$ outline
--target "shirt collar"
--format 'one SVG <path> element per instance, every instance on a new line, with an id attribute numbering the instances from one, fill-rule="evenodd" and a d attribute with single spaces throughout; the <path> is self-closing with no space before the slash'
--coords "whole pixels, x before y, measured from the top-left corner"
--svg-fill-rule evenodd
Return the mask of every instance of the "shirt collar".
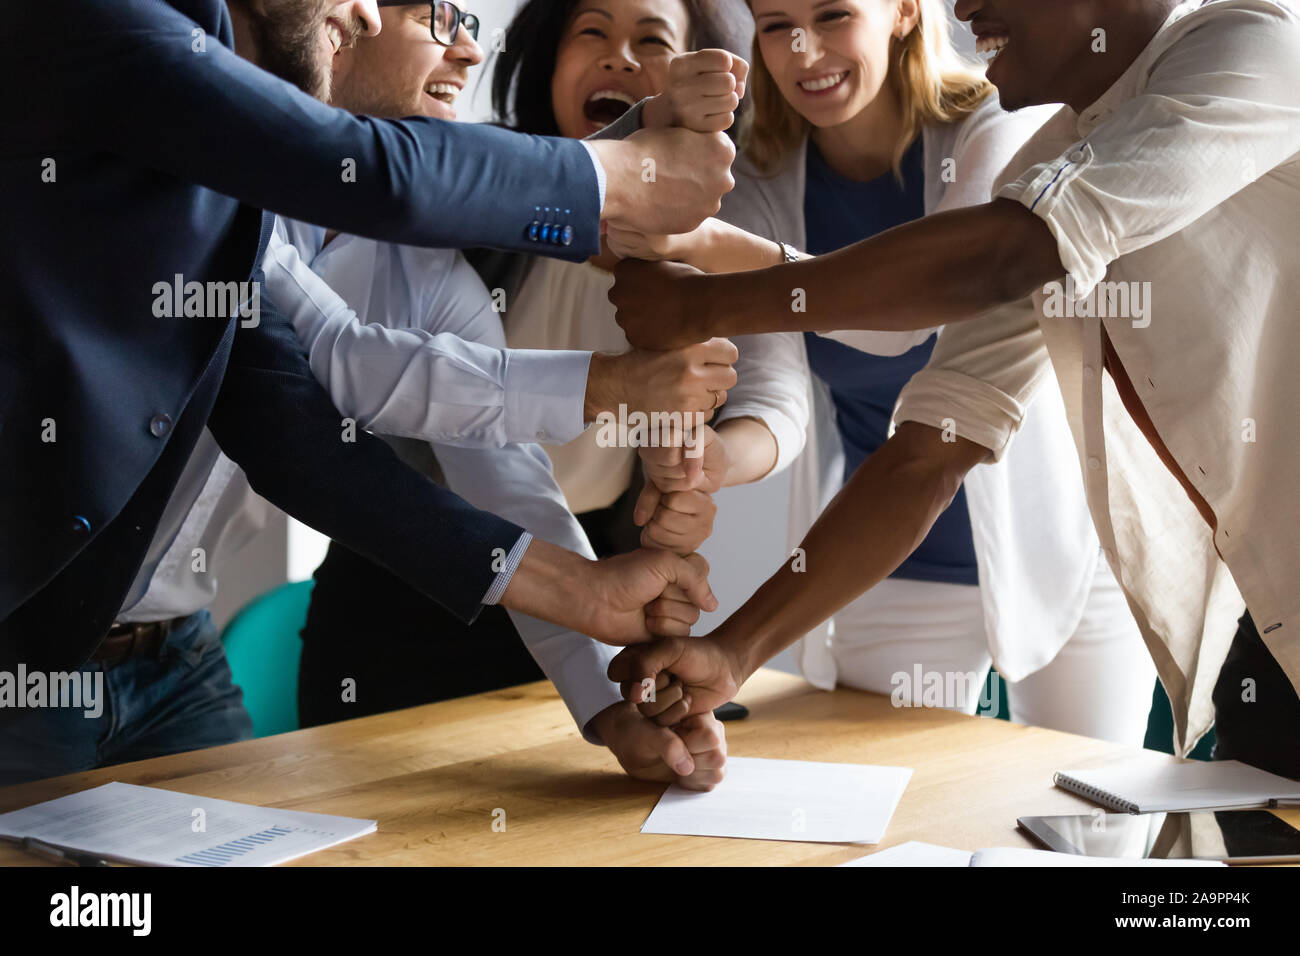
<path id="1" fill-rule="evenodd" d="M 1118 106 L 1135 96 L 1137 92 L 1139 74 L 1143 71 L 1148 56 L 1174 24 L 1185 16 L 1203 5 L 1204 0 L 1185 0 L 1174 8 L 1143 50 L 1117 80 L 1096 100 L 1077 115 L 1075 126 L 1080 139 L 1088 137 L 1092 131 L 1105 122 Z"/>

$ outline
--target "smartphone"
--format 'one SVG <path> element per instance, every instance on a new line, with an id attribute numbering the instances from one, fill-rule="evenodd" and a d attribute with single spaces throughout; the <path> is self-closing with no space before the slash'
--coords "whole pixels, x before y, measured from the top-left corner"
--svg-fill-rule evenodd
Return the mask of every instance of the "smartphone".
<path id="1" fill-rule="evenodd" d="M 726 721 L 742 719 L 748 716 L 749 712 L 747 708 L 734 702 L 728 702 L 713 710 L 714 716 L 720 721 Z"/>

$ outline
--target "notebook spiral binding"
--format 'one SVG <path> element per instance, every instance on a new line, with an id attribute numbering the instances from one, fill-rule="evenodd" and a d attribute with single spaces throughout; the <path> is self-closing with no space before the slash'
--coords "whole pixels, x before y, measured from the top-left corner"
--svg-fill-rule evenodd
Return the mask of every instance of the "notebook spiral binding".
<path id="1" fill-rule="evenodd" d="M 1138 805 L 1100 788 L 1088 785 L 1072 777 L 1059 773 L 1054 774 L 1055 785 L 1100 804 L 1117 812 L 1126 812 L 1132 814 L 1139 814 Z"/>

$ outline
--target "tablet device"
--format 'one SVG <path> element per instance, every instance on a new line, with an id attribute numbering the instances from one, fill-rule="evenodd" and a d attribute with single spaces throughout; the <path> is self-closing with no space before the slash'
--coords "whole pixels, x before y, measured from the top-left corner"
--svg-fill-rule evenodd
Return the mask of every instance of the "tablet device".
<path id="1" fill-rule="evenodd" d="M 1045 847 L 1059 852 L 1089 856 L 1131 859 L 1157 858 L 1218 860 L 1231 864 L 1300 862 L 1300 831 L 1269 810 L 1197 811 L 1141 814 L 1107 813 L 1099 809 L 1089 814 L 1024 817 L 1018 819 L 1019 828 Z"/>

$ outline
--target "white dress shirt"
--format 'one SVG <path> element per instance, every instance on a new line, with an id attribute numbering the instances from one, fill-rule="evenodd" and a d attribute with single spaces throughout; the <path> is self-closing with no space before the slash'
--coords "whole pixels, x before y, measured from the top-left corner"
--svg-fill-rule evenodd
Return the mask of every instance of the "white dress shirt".
<path id="1" fill-rule="evenodd" d="M 455 443 L 462 446 L 499 447 L 515 442 L 568 441 L 583 433 L 586 381 L 591 352 L 505 349 L 492 298 L 465 259 L 446 251 L 362 241 L 342 235 L 321 252 L 324 229 L 278 218 L 263 267 L 274 302 L 290 320 L 306 346 L 312 370 L 339 406 L 351 409 L 359 427 L 385 435 Z M 459 334 L 455 330 L 472 325 L 473 337 Z M 451 323 L 449 316 L 474 317 Z M 366 296 L 338 295 L 345 290 Z M 354 304 L 366 318 L 359 322 Z"/>
<path id="2" fill-rule="evenodd" d="M 1012 161 L 995 195 L 1021 202 L 1049 225 L 1073 285 L 1074 317 L 1057 317 L 1050 288 L 1034 295 L 1035 311 L 1008 309 L 945 329 L 929 365 L 904 390 L 897 419 L 931 423 L 954 416 L 960 433 L 1003 456 L 1037 385 L 1054 369 L 1063 392 L 1099 539 L 1124 590 L 1173 704 L 1177 737 L 1185 753 L 1208 728 L 1214 717 L 1211 695 L 1245 598 L 1264 641 L 1296 687 L 1300 687 L 1300 447 L 1295 428 L 1300 389 L 1292 364 L 1300 349 L 1300 55 L 1300 17 L 1286 4 L 1264 0 L 1218 0 L 1178 5 L 1141 55 L 1103 96 L 1080 114 L 1063 107 Z M 1218 517 L 1214 534 L 1128 414 L 1103 366 L 1103 327 L 1159 434 L 1180 468 Z M 1147 315 L 1105 316 L 1081 311 L 1103 278 L 1108 283 L 1151 283 Z"/>
<path id="3" fill-rule="evenodd" d="M 490 295 L 459 252 L 398 246 L 343 235 L 323 250 L 324 229 L 279 220 L 264 262 L 267 294 L 291 320 L 338 406 L 365 428 L 434 440 L 433 449 L 447 486 L 475 506 L 509 519 L 527 530 L 510 555 L 516 565 L 533 534 L 590 558 L 595 556 L 553 480 L 546 454 L 535 444 L 509 444 L 514 429 L 537 430 L 537 422 L 552 422 L 558 430 L 582 421 L 582 401 L 574 409 L 569 374 L 577 374 L 584 392 L 588 353 L 544 353 L 554 365 L 512 361 Z M 222 456 L 206 432 L 197 452 L 203 461 L 208 449 L 216 456 L 198 500 L 214 502 L 212 510 L 195 507 L 164 557 L 137 612 L 165 618 L 199 609 L 211 599 L 221 565 L 264 521 L 266 504 L 251 491 L 242 472 Z M 616 649 L 550 623 L 509 611 L 526 646 L 555 685 L 587 740 L 599 742 L 587 727 L 592 717 L 622 697 L 604 673 Z M 556 390 L 519 404 L 509 388 L 525 381 L 523 367 L 557 383 Z M 194 546 L 207 549 L 208 574 L 192 574 L 190 559 Z M 346 294 L 373 323 L 364 327 L 339 293 Z M 491 591 L 503 591 L 511 565 L 509 558 Z M 500 596 L 489 591 L 485 604 Z"/>
<path id="4" fill-rule="evenodd" d="M 366 426 L 385 434 L 457 439 L 456 427 L 463 427 L 471 445 L 492 434 L 518 403 L 521 417 L 531 416 L 554 395 L 584 391 L 589 353 L 520 353 L 505 349 L 504 334 L 489 293 L 465 259 L 456 251 L 399 246 L 342 234 L 322 250 L 325 230 L 303 223 L 279 221 L 265 263 L 269 295 L 278 303 L 293 301 L 298 307 L 284 308 L 305 346 L 318 375 L 327 368 L 327 385 L 343 407 L 350 407 L 354 388 L 365 394 L 367 381 L 383 380 L 384 370 L 417 364 L 433 350 L 376 348 L 366 332 L 384 333 L 389 325 L 432 340 L 453 338 L 497 356 L 503 380 L 487 387 L 500 395 L 494 406 L 480 407 L 481 385 L 468 362 L 451 366 L 445 387 L 436 358 L 426 378 L 404 379 L 376 407 Z M 537 444 L 506 444 L 499 448 L 467 447 L 434 440 L 433 450 L 448 487 L 475 506 L 514 521 L 530 533 L 593 559 L 591 547 L 554 481 L 547 456 Z M 566 702 L 583 732 L 594 715 L 622 698 L 618 688 L 604 674 L 617 649 L 545 621 L 509 611 L 521 638 Z M 510 390 L 512 369 L 520 355 L 537 360 L 530 367 L 549 373 L 557 384 L 554 392 L 526 394 L 527 410 Z M 372 323 L 364 327 L 342 302 L 355 303 Z M 582 400 L 580 396 L 567 408 L 581 428 Z M 304 308 L 298 290 L 309 290 L 318 308 Z M 338 318 L 348 313 L 346 327 Z M 539 430 L 531 417 L 528 428 Z"/>
<path id="5" fill-rule="evenodd" d="M 249 490 L 240 468 L 224 457 L 210 432 L 205 428 L 169 499 L 117 620 L 127 622 L 144 622 L 191 614 L 207 605 L 216 595 L 216 578 L 207 569 L 208 557 L 227 558 L 265 526 L 270 505 Z M 545 362 L 526 370 L 527 356 L 517 359 L 506 384 L 504 367 L 510 358 L 493 350 L 459 350 L 460 343 L 444 340 L 448 363 L 484 361 L 486 368 L 477 370 L 489 381 L 493 373 L 499 375 L 500 394 L 482 387 L 478 395 L 504 407 L 507 383 L 516 402 L 485 417 L 491 420 L 478 431 L 468 430 L 463 439 L 467 443 L 503 444 L 508 441 L 564 441 L 574 427 L 572 395 L 576 380 L 582 379 L 577 408 L 577 430 L 581 432 L 586 359 L 571 355 L 568 364 Z M 527 544 L 527 535 L 512 548 L 509 559 L 486 593 L 484 603 L 496 603 L 507 586 Z M 596 174 L 600 209 L 605 206 L 607 175 L 591 142 L 582 141 Z M 558 392 L 539 395 L 529 393 L 531 373 L 550 384 Z M 551 420 L 559 424 L 558 437 L 551 438 L 544 424 Z M 365 396 L 373 404 L 381 399 L 372 391 Z M 527 432 L 535 411 L 537 427 Z M 446 419 L 441 423 L 452 430 L 456 423 Z M 453 429 L 448 436 L 453 440 L 462 440 Z M 430 430 L 437 425 L 431 414 Z M 241 480 L 230 482 L 236 472 Z"/>

